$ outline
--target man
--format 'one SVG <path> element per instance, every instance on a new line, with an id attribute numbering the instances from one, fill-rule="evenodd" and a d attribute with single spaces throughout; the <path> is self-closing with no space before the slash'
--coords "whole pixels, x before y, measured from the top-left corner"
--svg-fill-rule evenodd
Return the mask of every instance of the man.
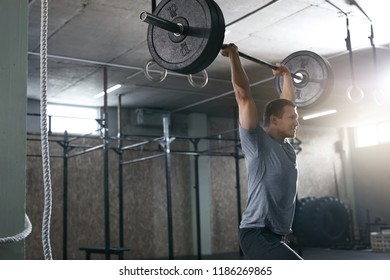
<path id="1" fill-rule="evenodd" d="M 239 108 L 240 136 L 242 149 L 244 154 L 248 173 L 248 197 L 246 209 L 243 213 L 240 225 L 240 245 L 245 255 L 250 259 L 301 259 L 301 257 L 284 242 L 284 237 L 290 233 L 295 207 L 295 202 L 297 191 L 297 168 L 295 151 L 286 139 L 295 137 L 298 124 L 298 116 L 295 104 L 295 93 L 290 72 L 284 65 L 277 64 L 277 70 L 273 70 L 274 76 L 279 75 L 283 77 L 283 86 L 280 98 L 270 102 L 265 106 L 263 127 L 260 127 L 257 108 L 250 91 L 250 86 L 246 73 L 241 64 L 236 44 L 229 44 L 222 47 L 221 54 L 229 58 L 231 66 L 231 77 L 237 103 Z"/>

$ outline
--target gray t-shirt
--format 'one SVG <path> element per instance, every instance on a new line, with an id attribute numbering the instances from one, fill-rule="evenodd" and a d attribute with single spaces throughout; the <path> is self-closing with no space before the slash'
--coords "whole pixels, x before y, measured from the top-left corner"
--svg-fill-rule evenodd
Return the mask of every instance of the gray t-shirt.
<path id="1" fill-rule="evenodd" d="M 295 208 L 295 200 L 297 192 L 297 180 L 298 174 L 295 151 L 291 145 L 287 140 L 282 144 L 271 137 L 258 125 L 257 129 L 249 131 L 241 127 L 239 129 L 242 149 L 244 154 L 248 175 L 248 195 L 247 206 L 242 215 L 242 220 L 239 228 L 266 227 L 278 234 L 284 235 L 289 233 L 291 229 Z"/>

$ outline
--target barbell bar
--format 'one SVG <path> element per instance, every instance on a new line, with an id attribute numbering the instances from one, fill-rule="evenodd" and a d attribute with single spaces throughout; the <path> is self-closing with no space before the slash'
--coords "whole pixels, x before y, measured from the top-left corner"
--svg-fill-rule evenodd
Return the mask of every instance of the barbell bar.
<path id="1" fill-rule="evenodd" d="M 194 74 L 204 70 L 212 63 L 224 46 L 225 23 L 222 11 L 215 1 L 211 0 L 162 0 L 155 9 L 152 14 L 144 11 L 140 13 L 140 19 L 149 24 L 147 36 L 148 48 L 153 59 L 161 68 L 184 74 Z M 308 107 L 327 96 L 333 88 L 333 72 L 327 60 L 311 51 L 299 51 L 289 55 L 282 62 L 290 71 L 297 94 L 296 105 L 300 107 Z M 276 71 L 277 66 L 240 52 L 239 56 L 256 63 L 264 65 Z M 277 93 L 281 94 L 283 82 L 283 77 L 276 76 L 275 80 Z"/>
<path id="2" fill-rule="evenodd" d="M 176 23 L 170 21 L 154 15 L 145 11 L 142 11 L 140 15 L 140 19 L 145 22 L 152 25 L 157 26 L 173 33 L 177 36 L 183 35 L 184 31 L 184 26 L 180 24 Z"/>
<path id="3" fill-rule="evenodd" d="M 171 32 L 177 37 L 182 36 L 186 36 L 191 35 L 187 33 L 189 29 L 184 27 L 182 24 L 176 23 L 173 22 L 154 15 L 143 10 L 140 15 L 140 19 L 144 22 L 158 27 Z M 276 71 L 278 67 L 268 62 L 258 59 L 246 54 L 239 51 L 238 53 L 240 57 L 242 57 L 257 64 L 264 65 Z M 292 77 L 298 80 L 302 80 L 305 78 L 294 73 L 290 73 Z M 193 72 L 189 74 L 194 74 Z M 223 46 L 220 47 L 223 48 Z"/>

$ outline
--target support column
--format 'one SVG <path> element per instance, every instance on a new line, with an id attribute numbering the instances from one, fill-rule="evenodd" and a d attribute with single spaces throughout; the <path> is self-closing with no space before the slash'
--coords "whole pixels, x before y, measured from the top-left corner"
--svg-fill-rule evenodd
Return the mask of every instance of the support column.
<path id="1" fill-rule="evenodd" d="M 200 214 L 201 251 L 203 255 L 208 255 L 212 253 L 211 222 L 211 190 L 210 167 L 210 157 L 199 157 L 198 162 L 199 166 L 198 175 Z M 203 137 L 208 135 L 207 122 L 207 116 L 203 114 L 190 114 L 188 120 L 189 127 L 188 132 L 188 137 Z M 192 196 L 192 208 L 193 234 L 194 254 L 198 253 L 197 234 L 196 211 L 196 193 L 194 189 L 191 194 Z M 194 186 L 196 181 L 195 174 L 195 162 L 191 161 L 191 186 Z M 197 146 L 199 150 L 204 150 L 209 149 L 207 141 L 204 140 L 199 142 Z"/>
<path id="2" fill-rule="evenodd" d="M 166 181 L 166 185 L 167 207 L 167 213 L 168 235 L 168 243 L 169 259 L 172 260 L 174 259 L 174 251 L 173 228 L 172 196 L 171 185 L 171 160 L 170 145 L 171 141 L 169 128 L 170 122 L 170 117 L 167 115 L 163 117 L 164 144 L 165 156 L 166 177 L 165 175 Z"/>
<path id="3" fill-rule="evenodd" d="M 103 173 L 104 189 L 104 223 L 105 255 L 105 259 L 108 260 L 111 258 L 110 249 L 111 249 L 110 226 L 110 201 L 109 194 L 110 196 L 109 189 L 109 144 L 108 115 L 108 101 L 107 92 L 108 76 L 107 67 L 104 67 L 104 93 L 105 91 L 104 98 L 104 109 L 103 126 L 104 130 L 103 149 L 104 154 L 103 155 L 104 164 L 103 169 L 104 169 Z"/>
<path id="4" fill-rule="evenodd" d="M 28 0 L 1 0 L 0 5 L 0 34 L 1 38 L 0 51 L 0 80 L 1 90 L 0 113 L 0 176 L 1 183 L 0 192 L 0 237 L 12 236 L 23 231 L 25 226 L 26 146 L 26 115 L 27 99 L 26 95 L 27 89 L 27 52 Z M 24 259 L 24 241 L 0 246 L 0 259 Z"/>
<path id="5" fill-rule="evenodd" d="M 351 139 L 352 133 L 347 128 L 341 129 L 342 148 L 340 152 L 341 160 L 343 168 L 344 176 L 344 181 L 346 192 L 347 192 L 348 202 L 352 212 L 353 225 L 355 226 L 354 231 L 357 230 L 356 225 L 357 227 L 356 207 L 355 194 L 355 190 L 353 178 L 353 174 L 352 157 L 351 153 L 352 149 L 352 143 Z"/>

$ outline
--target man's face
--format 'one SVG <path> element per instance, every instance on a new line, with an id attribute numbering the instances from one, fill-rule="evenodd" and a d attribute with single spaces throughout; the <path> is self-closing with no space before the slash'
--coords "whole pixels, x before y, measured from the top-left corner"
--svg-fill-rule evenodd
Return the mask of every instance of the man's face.
<path id="1" fill-rule="evenodd" d="M 279 132 L 286 138 L 294 138 L 296 135 L 296 130 L 299 124 L 298 119 L 298 115 L 296 107 L 289 106 L 285 106 L 284 108 L 284 112 L 281 119 L 279 119 L 278 124 Z"/>

